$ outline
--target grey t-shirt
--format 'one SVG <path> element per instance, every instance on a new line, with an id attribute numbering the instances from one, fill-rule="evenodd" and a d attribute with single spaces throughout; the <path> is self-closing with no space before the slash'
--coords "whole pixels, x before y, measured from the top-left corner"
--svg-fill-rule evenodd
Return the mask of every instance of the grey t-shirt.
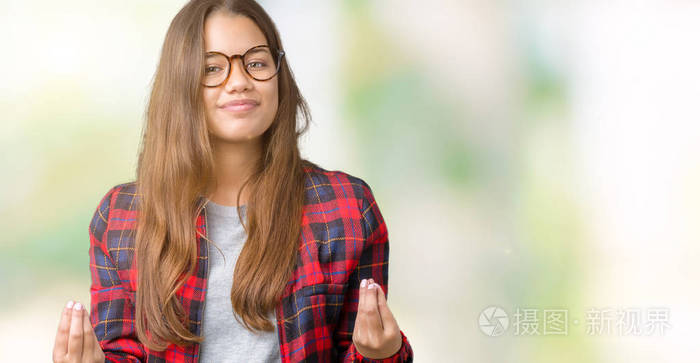
<path id="1" fill-rule="evenodd" d="M 239 220 L 236 207 L 220 205 L 210 201 L 206 204 L 207 228 L 207 237 L 218 245 L 221 251 L 209 243 L 209 269 L 208 282 L 202 326 L 204 339 L 200 347 L 200 362 L 281 362 L 277 328 L 274 311 L 269 312 L 269 317 L 275 328 L 274 332 L 263 332 L 253 333 L 240 324 L 234 317 L 230 299 L 230 293 L 233 282 L 233 271 L 240 252 L 246 240 L 247 235 Z M 241 210 L 241 218 L 246 221 L 246 205 Z"/>

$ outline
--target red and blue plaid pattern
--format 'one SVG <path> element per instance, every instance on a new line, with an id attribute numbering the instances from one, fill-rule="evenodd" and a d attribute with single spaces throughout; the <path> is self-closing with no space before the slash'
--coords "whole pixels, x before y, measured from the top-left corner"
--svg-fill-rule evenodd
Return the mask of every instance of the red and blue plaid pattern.
<path id="1" fill-rule="evenodd" d="M 399 351 L 391 357 L 379 360 L 369 359 L 359 354 L 352 343 L 352 336 L 359 298 L 359 282 L 365 278 L 373 278 L 388 295 L 388 266 L 389 248 L 387 228 L 368 184 L 361 179 L 340 171 L 329 171 L 310 163 L 303 168 L 306 174 L 305 202 L 296 268 L 288 282 L 276 312 L 281 362 L 413 362 L 413 351 L 402 330 L 403 343 Z M 91 322 L 108 362 L 198 362 L 199 344 L 183 347 L 172 344 L 162 352 L 149 350 L 138 341 L 134 327 L 136 272 L 132 265 L 139 199 L 134 182 L 113 186 L 101 200 L 90 223 Z M 198 234 L 198 262 L 195 276 L 189 276 L 177 295 L 185 311 L 189 312 L 189 329 L 199 336 L 207 285 L 208 259 L 208 243 Z M 206 209 L 197 218 L 197 231 L 206 236 Z"/>

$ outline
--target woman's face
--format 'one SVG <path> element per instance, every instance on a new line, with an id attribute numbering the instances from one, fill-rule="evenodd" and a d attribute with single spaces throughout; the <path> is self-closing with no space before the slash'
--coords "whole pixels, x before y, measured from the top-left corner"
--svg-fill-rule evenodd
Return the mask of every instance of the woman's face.
<path id="1" fill-rule="evenodd" d="M 266 81 L 258 81 L 250 77 L 242 67 L 242 62 L 237 58 L 232 61 L 230 75 L 227 81 L 218 87 L 203 87 L 203 98 L 206 111 L 206 121 L 209 132 L 215 141 L 233 143 L 248 142 L 261 136 L 273 122 L 278 106 L 278 75 Z M 256 24 L 245 16 L 232 14 L 227 12 L 218 11 L 210 14 L 206 20 L 204 28 L 205 52 L 217 51 L 229 56 L 233 54 L 243 54 L 249 49 L 258 45 L 268 45 L 265 36 Z M 243 99 L 252 99 L 256 105 L 248 110 L 240 110 L 241 106 L 225 107 L 226 103 Z"/>

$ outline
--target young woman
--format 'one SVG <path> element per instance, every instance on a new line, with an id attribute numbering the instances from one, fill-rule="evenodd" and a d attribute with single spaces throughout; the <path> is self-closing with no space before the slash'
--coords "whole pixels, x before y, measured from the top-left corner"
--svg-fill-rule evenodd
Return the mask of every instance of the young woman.
<path id="1" fill-rule="evenodd" d="M 300 157 L 297 138 L 308 128 L 309 112 L 287 63 L 278 31 L 267 13 L 253 0 L 192 0 L 176 15 L 167 32 L 149 103 L 135 181 L 113 186 L 100 201 L 90 225 L 91 310 L 72 300 L 63 310 L 52 355 L 55 362 L 332 362 L 411 362 L 414 356 L 410 345 L 386 304 L 389 245 L 386 226 L 367 182 L 341 171 L 328 171 Z M 297 130 L 297 112 L 301 112 L 303 126 Z"/>

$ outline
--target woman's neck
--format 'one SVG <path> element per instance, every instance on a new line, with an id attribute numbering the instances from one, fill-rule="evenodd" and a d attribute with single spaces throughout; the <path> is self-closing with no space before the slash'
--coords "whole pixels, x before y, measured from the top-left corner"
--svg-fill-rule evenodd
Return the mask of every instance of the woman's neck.
<path id="1" fill-rule="evenodd" d="M 216 185 L 215 189 L 209 198 L 216 203 L 227 206 L 235 206 L 238 193 L 246 179 L 253 173 L 262 154 L 262 149 L 259 142 L 250 141 L 245 143 L 238 143 L 218 142 L 214 144 L 214 152 Z M 248 187 L 241 194 L 240 205 L 246 205 L 248 200 Z"/>

